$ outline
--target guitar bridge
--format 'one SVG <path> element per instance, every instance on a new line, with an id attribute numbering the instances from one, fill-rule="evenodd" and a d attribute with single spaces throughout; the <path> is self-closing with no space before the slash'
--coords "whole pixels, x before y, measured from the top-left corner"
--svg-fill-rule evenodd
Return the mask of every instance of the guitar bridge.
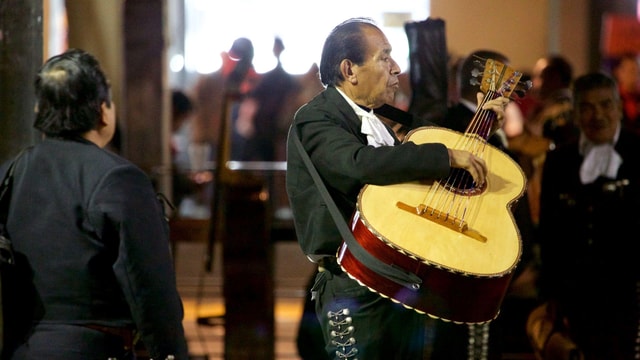
<path id="1" fill-rule="evenodd" d="M 467 223 L 462 220 L 443 212 L 423 204 L 416 206 L 412 206 L 402 202 L 397 202 L 396 206 L 401 209 L 446 227 L 450 229 L 461 233 L 481 242 L 486 243 L 487 239 L 478 232 L 469 228 Z"/>

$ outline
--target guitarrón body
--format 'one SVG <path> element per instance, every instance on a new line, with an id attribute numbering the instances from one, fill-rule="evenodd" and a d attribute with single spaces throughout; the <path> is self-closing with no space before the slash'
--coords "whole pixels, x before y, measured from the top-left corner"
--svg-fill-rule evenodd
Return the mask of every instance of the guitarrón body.
<path id="1" fill-rule="evenodd" d="M 417 275 L 423 281 L 419 289 L 410 289 L 370 270 L 352 255 L 345 243 L 339 248 L 338 261 L 347 273 L 363 285 L 410 308 L 444 320 L 466 323 L 480 323 L 490 321 L 496 317 L 522 250 L 520 235 L 510 208 L 524 193 L 526 178 L 521 168 L 511 157 L 488 143 L 473 130 L 463 133 L 437 127 L 423 127 L 410 132 L 405 140 L 420 143 L 438 142 L 455 149 L 468 149 L 485 159 L 489 170 L 485 184 L 477 187 L 465 170 L 453 169 L 449 178 L 428 182 L 414 182 L 382 186 L 366 185 L 359 194 L 356 214 L 352 220 L 352 232 L 357 241 L 372 255 L 387 264 Z M 479 119 L 486 122 L 486 115 L 481 114 Z M 489 129 L 483 124 L 480 128 Z"/>
<path id="2" fill-rule="evenodd" d="M 525 178 L 521 169 L 509 156 L 487 144 L 487 160 L 492 166 L 484 188 L 477 194 L 471 195 L 462 200 L 467 208 L 463 222 L 467 231 L 463 231 L 457 226 L 449 227 L 431 218 L 437 214 L 422 216 L 399 207 L 399 203 L 417 208 L 425 203 L 425 196 L 432 192 L 446 192 L 448 196 L 460 196 L 440 186 L 438 182 L 428 183 L 415 182 L 383 186 L 365 185 L 358 198 L 359 217 L 354 218 L 354 235 L 367 250 L 380 259 L 415 273 L 424 280 L 423 286 L 416 292 L 412 292 L 393 282 L 372 274 L 355 259 L 350 256 L 344 244 L 338 259 L 345 270 L 364 285 L 413 309 L 447 320 L 472 323 L 492 320 L 497 315 L 513 271 L 521 255 L 521 240 L 509 206 L 523 194 Z M 421 128 L 409 135 L 409 140 L 419 143 L 439 141 L 450 147 L 463 134 L 440 128 Z M 448 216 L 440 213 L 441 218 Z"/>
<path id="3" fill-rule="evenodd" d="M 463 200 L 474 203 L 466 206 L 466 222 L 469 230 L 479 233 L 486 241 L 479 240 L 468 235 L 398 208 L 397 201 L 416 207 L 424 202 L 425 195 L 431 191 L 432 185 L 417 182 L 386 186 L 367 185 L 360 195 L 358 205 L 362 221 L 366 224 L 383 239 L 394 239 L 392 243 L 407 252 L 429 261 L 433 264 L 472 275 L 491 276 L 510 271 L 517 261 L 520 253 L 519 234 L 508 205 L 521 196 L 524 188 L 525 178 L 519 166 L 508 156 L 495 148 L 487 147 L 487 162 L 491 163 L 491 171 L 488 175 L 485 189 L 479 195 L 472 195 Z M 418 131 L 410 139 L 417 143 L 432 142 L 436 139 L 451 147 L 446 137 L 456 136 L 452 131 L 432 128 Z M 442 192 L 451 192 L 441 188 Z"/>

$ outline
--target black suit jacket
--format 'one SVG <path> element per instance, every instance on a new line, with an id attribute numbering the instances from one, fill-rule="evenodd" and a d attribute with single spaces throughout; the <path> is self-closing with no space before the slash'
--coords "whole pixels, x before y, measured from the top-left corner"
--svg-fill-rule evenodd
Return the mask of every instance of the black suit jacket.
<path id="1" fill-rule="evenodd" d="M 601 353 L 593 357 L 611 359 L 630 359 L 637 351 L 638 323 L 640 319 L 638 308 L 638 286 L 640 279 L 640 244 L 636 229 L 640 215 L 640 137 L 623 129 L 615 147 L 623 162 L 614 178 L 601 177 L 589 184 L 582 184 L 578 175 L 584 157 L 579 152 L 578 142 L 574 141 L 547 153 L 543 171 L 540 205 L 541 292 L 543 299 L 550 300 L 557 305 L 558 316 L 566 317 L 572 335 L 580 347 L 585 348 L 588 354 L 598 347 Z"/>
<path id="2" fill-rule="evenodd" d="M 640 137 L 623 128 L 615 148 L 623 161 L 614 179 L 601 177 L 591 184 L 582 184 L 579 175 L 583 157 L 579 152 L 578 140 L 573 141 L 548 153 L 544 164 L 540 203 L 540 221 L 543 288 L 545 296 L 554 297 L 584 298 L 579 302 L 584 303 L 596 296 L 614 297 L 623 289 L 631 292 L 635 291 L 635 282 L 640 280 L 640 243 L 634 230 L 640 216 Z M 606 288 L 608 293 L 596 289 Z"/>
<path id="3" fill-rule="evenodd" d="M 17 303 L 5 304 L 11 314 L 12 335 L 17 335 L 15 329 L 29 327 L 33 324 L 96 324 L 114 327 L 137 327 L 152 357 L 164 359 L 169 353 L 179 359 L 188 358 L 182 323 L 183 313 L 181 300 L 177 291 L 164 210 L 147 175 L 128 161 L 85 140 L 45 139 L 24 154 L 17 162 L 7 228 L 15 250 L 21 294 L 10 293 Z M 0 176 L 4 176 L 8 164 L 3 164 Z"/>
<path id="4" fill-rule="evenodd" d="M 450 170 L 448 151 L 443 144 L 425 144 L 417 145 L 411 142 L 389 146 L 375 147 L 367 145 L 366 136 L 360 132 L 361 121 L 347 102 L 335 88 L 329 87 L 297 111 L 290 130 L 287 149 L 287 163 L 286 186 L 294 217 L 294 221 L 298 240 L 306 255 L 335 255 L 342 241 L 340 234 L 317 188 L 292 140 L 294 130 L 300 135 L 301 141 L 346 221 L 350 219 L 354 212 L 358 194 L 365 184 L 385 185 L 427 178 L 438 178 L 446 176 Z"/>

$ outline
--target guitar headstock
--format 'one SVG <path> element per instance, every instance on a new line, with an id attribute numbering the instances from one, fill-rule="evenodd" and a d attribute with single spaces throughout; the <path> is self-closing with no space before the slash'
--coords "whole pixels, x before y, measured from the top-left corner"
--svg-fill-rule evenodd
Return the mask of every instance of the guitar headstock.
<path id="1" fill-rule="evenodd" d="M 513 69 L 501 62 L 491 59 L 486 59 L 478 58 L 485 61 L 475 60 L 479 68 L 474 70 L 471 74 L 476 78 L 482 73 L 482 78 L 479 83 L 481 91 L 486 94 L 491 93 L 497 96 L 510 97 L 514 93 L 521 97 L 530 89 L 532 85 L 531 81 L 521 82 L 522 73 Z M 479 84 L 476 79 L 475 84 Z"/>

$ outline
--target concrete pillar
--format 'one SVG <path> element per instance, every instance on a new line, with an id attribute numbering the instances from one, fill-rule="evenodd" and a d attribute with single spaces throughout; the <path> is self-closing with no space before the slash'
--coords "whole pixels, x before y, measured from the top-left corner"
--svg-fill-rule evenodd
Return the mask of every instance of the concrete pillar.
<path id="1" fill-rule="evenodd" d="M 33 87 L 33 79 L 43 61 L 43 7 L 42 0 L 0 0 L 0 161 L 4 161 L 17 154 L 21 148 L 30 145 L 36 140 L 37 132 L 32 127 L 34 116 L 35 97 Z"/>

